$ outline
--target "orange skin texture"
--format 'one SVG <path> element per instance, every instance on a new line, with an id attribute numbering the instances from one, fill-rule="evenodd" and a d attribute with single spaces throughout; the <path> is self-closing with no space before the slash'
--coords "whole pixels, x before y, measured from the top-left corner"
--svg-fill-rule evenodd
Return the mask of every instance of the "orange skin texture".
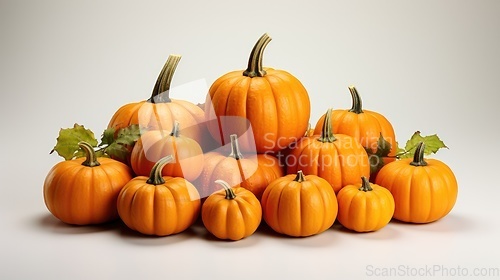
<path id="1" fill-rule="evenodd" d="M 246 156 L 238 160 L 232 157 L 215 152 L 205 153 L 205 161 L 202 173 L 198 178 L 195 184 L 199 189 L 201 197 L 207 197 L 214 192 L 222 188 L 213 182 L 216 180 L 225 180 L 232 188 L 242 187 L 250 191 L 260 200 L 263 192 L 270 182 L 284 175 L 283 169 L 280 164 L 279 160 L 275 157 L 271 155 L 265 154 Z"/>
<path id="2" fill-rule="evenodd" d="M 180 133 L 185 136 L 193 139 L 199 143 L 202 147 L 209 147 L 214 146 L 213 139 L 210 139 L 205 121 L 205 113 L 200 107 L 187 101 L 175 99 L 171 99 L 173 102 L 163 103 L 152 103 L 144 101 L 126 104 L 119 108 L 112 117 L 107 128 L 115 128 L 117 132 L 119 129 L 127 127 L 133 124 L 139 124 L 142 130 L 162 130 L 171 131 L 175 120 L 182 124 Z"/>
<path id="3" fill-rule="evenodd" d="M 263 194 L 261 201 L 263 212 L 263 218 L 268 225 L 276 232 L 290 236 L 297 237 L 305 237 L 321 233 L 330 228 L 333 224 L 336 218 L 338 211 L 338 206 L 335 194 L 329 183 L 325 180 L 315 175 L 309 175 L 305 176 L 305 181 L 301 182 L 294 181 L 296 175 L 287 175 L 272 182 L 266 189 Z"/>
<path id="4" fill-rule="evenodd" d="M 82 165 L 86 158 L 77 158 L 79 159 L 70 160 L 57 163 L 49 172 L 45 180 L 43 190 L 45 203 L 49 211 L 57 218 L 65 223 L 77 225 L 84 225 L 99 224 L 112 221 L 118 218 L 118 214 L 116 208 L 116 201 L 119 193 L 126 183 L 132 179 L 132 170 L 126 165 L 113 159 L 105 158 L 97 158 L 101 165 L 92 167 Z"/>
<path id="5" fill-rule="evenodd" d="M 165 236 L 178 233 L 184 231 L 194 223 L 198 217 L 201 208 L 199 195 L 195 187 L 185 179 L 176 177 L 163 176 L 164 184 L 155 185 L 147 183 L 148 177 L 142 176 L 138 176 L 131 180 L 122 190 L 119 195 L 117 203 L 117 207 L 119 215 L 123 222 L 131 229 L 147 235 Z"/>
<path id="6" fill-rule="evenodd" d="M 217 120 L 208 123 L 208 129 L 213 138 L 222 144 L 229 143 L 229 134 L 235 134 L 241 136 L 248 128 L 244 125 L 234 125 L 230 122 L 224 123 L 222 116 L 238 116 L 250 122 L 255 140 L 255 146 L 258 153 L 281 150 L 304 135 L 308 126 L 310 111 L 310 101 L 307 91 L 299 80 L 286 71 L 269 68 L 264 68 L 268 73 L 263 77 L 247 77 L 242 74 L 243 70 L 230 72 L 217 79 L 210 88 L 206 103 L 212 106 L 205 106 L 205 113 L 208 120 Z M 242 144 L 242 150 L 249 149 Z"/>
<path id="7" fill-rule="evenodd" d="M 344 227 L 357 232 L 367 232 L 376 231 L 386 226 L 392 218 L 395 210 L 395 203 L 391 193 L 387 189 L 375 184 L 371 184 L 372 191 L 366 191 L 360 190 L 361 184 L 351 185 L 346 186 L 339 191 L 337 197 L 339 208 L 337 219 Z"/>
<path id="8" fill-rule="evenodd" d="M 412 159 L 402 159 L 385 165 L 379 172 L 376 178 L 376 184 L 380 185 L 388 189 L 393 195 L 395 202 L 395 209 L 394 218 L 401 221 L 413 223 L 427 223 L 435 221 L 447 215 L 452 209 L 455 204 L 458 193 L 458 184 L 455 176 L 452 171 L 447 165 L 440 161 L 435 159 L 426 159 L 427 166 L 411 166 Z"/>
<path id="9" fill-rule="evenodd" d="M 160 159 L 168 155 L 173 155 L 176 161 L 166 165 L 162 170 L 162 174 L 166 176 L 181 177 L 191 181 L 196 179 L 202 172 L 204 157 L 202 149 L 196 141 L 188 137 L 180 135 L 178 137 L 170 136 L 170 132 L 164 131 L 157 130 L 153 131 L 149 131 L 141 135 L 141 137 L 135 144 L 130 157 L 131 166 L 136 175 L 148 176 L 155 163 Z"/>
<path id="10" fill-rule="evenodd" d="M 385 164 L 386 164 L 395 160 L 394 156 L 397 154 L 397 146 L 395 134 L 392 124 L 382 115 L 373 111 L 363 109 L 363 113 L 358 114 L 347 110 L 332 110 L 332 132 L 338 134 L 343 134 L 351 136 L 361 143 L 362 147 L 370 148 L 375 152 L 377 149 L 377 142 L 381 133 L 385 140 L 391 144 L 391 149 L 388 157 L 383 158 Z M 324 123 L 325 115 L 322 115 L 318 121 L 314 130 L 315 134 L 320 134 Z"/>
<path id="11" fill-rule="evenodd" d="M 257 229 L 260 224 L 262 217 L 262 211 L 260 203 L 253 193 L 246 189 L 241 187 L 231 188 L 236 196 L 234 199 L 226 199 L 226 192 L 223 190 L 219 190 L 208 197 L 203 204 L 202 209 L 202 221 L 207 230 L 219 239 L 240 240 L 253 234 Z"/>
<path id="12" fill-rule="evenodd" d="M 370 167 L 367 154 L 364 148 L 353 138 L 349 136 L 340 134 L 335 134 L 336 141 L 331 143 L 318 141 L 319 135 L 309 137 L 305 137 L 298 141 L 291 149 L 286 159 L 287 167 L 287 174 L 293 174 L 300 170 L 305 174 L 310 175 L 316 175 L 325 179 L 329 182 L 336 194 L 343 187 L 347 185 L 361 183 L 361 176 L 369 178 L 370 174 Z"/>

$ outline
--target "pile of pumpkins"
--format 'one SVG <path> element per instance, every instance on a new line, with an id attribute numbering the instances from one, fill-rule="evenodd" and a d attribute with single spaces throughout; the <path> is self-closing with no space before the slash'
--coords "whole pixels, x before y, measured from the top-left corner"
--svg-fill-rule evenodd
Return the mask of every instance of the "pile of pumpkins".
<path id="1" fill-rule="evenodd" d="M 263 220 L 276 232 L 289 236 L 302 237 L 318 234 L 330 228 L 336 220 L 345 227 L 356 232 L 376 231 L 387 225 L 392 218 L 409 223 L 426 223 L 436 221 L 449 213 L 455 204 L 457 193 L 457 181 L 449 167 L 437 159 L 425 159 L 423 142 L 418 146 L 413 159 L 396 160 L 397 145 L 392 124 L 381 114 L 363 109 L 360 96 L 354 87 L 349 87 L 354 105 L 348 110 L 328 110 L 318 121 L 314 129 L 309 127 L 310 103 L 308 93 L 300 81 L 288 72 L 262 66 L 263 51 L 272 38 L 265 33 L 255 45 L 251 53 L 247 69 L 227 73 L 216 80 L 210 88 L 204 106 L 196 105 L 186 101 L 170 98 L 169 91 L 174 72 L 180 59 L 178 54 L 169 57 L 155 84 L 151 98 L 122 106 L 113 116 L 107 127 L 118 130 L 133 124 L 140 124 L 142 137 L 130 148 L 130 157 L 124 162 L 105 157 L 97 157 L 92 146 L 85 142 L 78 143 L 86 157 L 59 162 L 51 169 L 44 182 L 44 201 L 49 211 L 64 223 L 79 225 L 100 224 L 119 218 L 131 229 L 147 235 L 165 236 L 185 231 L 200 217 L 207 230 L 219 239 L 239 240 L 254 233 Z M 371 173 L 367 149 L 375 149 L 381 135 L 392 147 L 382 169 Z"/>

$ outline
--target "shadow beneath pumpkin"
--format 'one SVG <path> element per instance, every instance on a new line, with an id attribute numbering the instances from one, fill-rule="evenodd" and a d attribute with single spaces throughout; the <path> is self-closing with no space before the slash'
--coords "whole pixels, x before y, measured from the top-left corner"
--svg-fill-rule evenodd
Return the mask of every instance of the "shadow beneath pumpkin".
<path id="1" fill-rule="evenodd" d="M 268 237 L 279 239 L 279 242 L 282 242 L 288 245 L 308 248 L 315 247 L 327 247 L 334 246 L 335 243 L 339 242 L 339 240 L 335 233 L 331 232 L 331 228 L 321 233 L 315 235 L 303 237 L 295 237 L 282 234 L 276 232 L 263 221 L 256 234 L 259 235 L 264 235 Z"/>
<path id="2" fill-rule="evenodd" d="M 103 224 L 97 225 L 73 225 L 67 224 L 61 221 L 50 214 L 45 214 L 36 218 L 36 225 L 43 229 L 48 231 L 53 232 L 60 234 L 88 234 L 108 231 L 115 230 L 119 227 L 120 221 L 115 221 Z"/>
<path id="3" fill-rule="evenodd" d="M 162 236 L 148 235 L 135 231 L 127 227 L 124 223 L 120 222 L 118 233 L 122 240 L 128 243 L 143 246 L 167 246 L 173 244 L 187 241 L 197 237 L 199 235 L 198 231 L 191 227 L 179 233 L 166 236 Z"/>
<path id="4" fill-rule="evenodd" d="M 462 215 L 450 214 L 441 219 L 430 223 L 416 224 L 418 223 L 410 223 L 399 221 L 394 219 L 390 222 L 398 227 L 412 228 L 410 229 L 414 230 L 419 230 L 429 232 L 434 232 L 453 233 L 468 231 L 473 230 L 478 228 L 478 222 L 467 217 Z"/>
<path id="5" fill-rule="evenodd" d="M 376 231 L 366 232 L 357 232 L 344 227 L 340 223 L 336 222 L 330 230 L 337 231 L 344 235 L 344 234 L 358 238 L 373 240 L 393 240 L 399 238 L 401 235 L 399 231 L 390 223 L 384 227 Z"/>

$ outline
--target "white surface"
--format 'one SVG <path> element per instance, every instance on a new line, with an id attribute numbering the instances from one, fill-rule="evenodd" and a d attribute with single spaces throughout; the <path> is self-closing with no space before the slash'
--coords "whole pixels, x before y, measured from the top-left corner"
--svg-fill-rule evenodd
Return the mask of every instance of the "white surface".
<path id="1" fill-rule="evenodd" d="M 386 268 L 395 268 L 404 276 L 414 273 L 438 278 L 447 272 L 424 269 L 447 269 L 449 274 L 467 271 L 472 274 L 475 268 L 495 268 L 489 275 L 499 277 L 499 192 L 498 174 L 500 55 L 500 1 L 313 1 L 205 1 L 143 1 L 137 5 L 127 1 L 84 3 L 80 1 L 4 1 L 0 3 L 0 104 L 2 136 L 0 215 L 0 279 L 287 279 L 338 279 L 339 275 L 361 280 Z M 280 237 L 264 229 L 240 242 L 220 242 L 209 237 L 199 224 L 186 233 L 162 238 L 145 237 L 130 232 L 118 223 L 102 227 L 70 227 L 59 222 L 48 213 L 43 202 L 42 185 L 48 170 L 61 158 L 49 154 L 59 129 L 80 123 L 100 134 L 116 109 L 123 104 L 147 98 L 168 54 L 181 53 L 183 57 L 174 77 L 174 86 L 204 79 L 209 83 L 227 71 L 245 68 L 249 51 L 259 36 L 267 31 L 273 38 L 266 51 L 263 64 L 290 71 L 304 83 L 311 97 L 313 124 L 328 107 L 345 108 L 351 106 L 347 86 L 354 84 L 362 96 L 365 107 L 382 113 L 392 121 L 399 140 L 405 142 L 416 129 L 426 135 L 438 133 L 450 149 L 441 151 L 436 157 L 444 161 L 455 171 L 459 184 L 459 196 L 456 206 L 446 218 L 428 225 L 391 224 L 376 233 L 355 234 L 342 230 L 337 226 L 318 236 L 299 239 Z M 185 98 L 203 103 L 203 96 L 186 96 Z"/>

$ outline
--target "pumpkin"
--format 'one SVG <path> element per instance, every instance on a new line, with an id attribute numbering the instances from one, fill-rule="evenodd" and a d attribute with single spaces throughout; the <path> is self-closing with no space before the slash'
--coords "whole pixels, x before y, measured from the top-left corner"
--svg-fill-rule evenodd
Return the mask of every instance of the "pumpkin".
<path id="1" fill-rule="evenodd" d="M 436 159 L 425 159 L 424 156 L 425 145 L 422 141 L 417 147 L 415 151 L 414 158 L 397 160 L 386 165 L 380 170 L 376 178 L 376 184 L 380 185 L 388 189 L 393 195 L 395 202 L 395 209 L 394 218 L 401 221 L 415 223 L 427 223 L 435 221 L 444 217 L 451 211 L 455 204 L 458 193 L 458 184 L 455 176 L 452 170 L 444 163 Z"/>
<path id="2" fill-rule="evenodd" d="M 179 122 L 176 121 L 171 132 L 160 130 L 153 130 L 145 132 L 135 144 L 130 157 L 131 166 L 136 175 L 146 176 L 150 173 L 152 168 L 159 159 L 168 155 L 172 154 L 174 158 L 173 162 L 167 164 L 163 169 L 163 176 L 181 177 L 191 181 L 196 179 L 201 173 L 203 166 L 203 151 L 199 144 L 194 140 L 180 134 Z"/>
<path id="3" fill-rule="evenodd" d="M 386 117 L 379 113 L 374 111 L 366 110 L 362 108 L 362 100 L 358 92 L 354 86 L 349 87 L 352 99 L 352 107 L 348 110 L 343 110 L 339 109 L 332 112 L 332 127 L 333 133 L 343 134 L 351 136 L 361 143 L 364 148 L 371 149 L 374 153 L 377 151 L 379 138 L 382 136 L 390 145 L 390 150 L 388 156 L 383 158 L 384 164 L 394 161 L 398 146 L 396 140 L 395 133 L 392 125 Z M 315 134 L 321 133 L 326 115 L 322 115 L 318 121 L 315 128 Z M 378 162 L 373 162 L 373 174 L 376 175 Z M 369 160 L 378 160 L 378 158 L 374 157 Z"/>
<path id="4" fill-rule="evenodd" d="M 210 133 L 218 142 L 224 145 L 230 142 L 230 134 L 237 134 L 239 138 L 251 128 L 253 133 L 255 147 L 242 145 L 243 150 L 255 148 L 260 153 L 283 150 L 291 143 L 304 135 L 308 126 L 310 114 L 310 101 L 307 91 L 298 79 L 286 71 L 263 67 L 262 62 L 264 49 L 271 40 L 268 34 L 264 34 L 258 41 L 251 52 L 247 69 L 230 72 L 216 79 L 209 89 L 205 105 L 205 111 L 208 121 L 207 125 Z"/>
<path id="5" fill-rule="evenodd" d="M 314 235 L 323 232 L 332 226 L 336 218 L 338 211 L 338 206 L 336 196 L 329 183 L 324 179 L 315 175 L 310 175 L 304 176 L 303 171 L 298 171 L 297 174 L 291 174 L 277 179 L 270 183 L 263 193 L 261 203 L 263 211 L 263 218 L 268 225 L 276 232 L 290 236 L 297 237 L 304 237 Z"/>
<path id="6" fill-rule="evenodd" d="M 84 141 L 77 144 L 85 153 L 85 157 L 59 162 L 49 171 L 44 183 L 43 191 L 45 204 L 49 211 L 58 219 L 68 224 L 81 225 L 99 224 L 111 221 L 117 219 L 118 215 L 116 207 L 116 201 L 120 191 L 128 181 L 132 179 L 132 172 L 128 166 L 118 161 L 109 158 L 101 157 L 97 158 L 92 146 Z"/>
<path id="7" fill-rule="evenodd" d="M 333 134 L 331 122 L 332 111 L 330 108 L 326 114 L 326 118 L 321 135 L 315 135 L 311 137 L 303 137 L 291 148 L 289 153 L 286 158 L 287 174 L 293 174 L 301 170 L 308 175 L 317 175 L 325 179 L 329 182 L 336 193 L 343 187 L 347 185 L 361 183 L 361 176 L 370 177 L 370 167 L 367 154 L 365 150 L 357 140 L 350 136 L 342 134 Z"/>
<path id="8" fill-rule="evenodd" d="M 190 102 L 178 99 L 174 99 L 170 98 L 169 93 L 171 82 L 176 68 L 181 58 L 181 55 L 170 55 L 158 77 L 151 96 L 148 100 L 126 104 L 119 108 L 112 117 L 107 128 L 113 128 L 117 131 L 132 124 L 138 124 L 142 130 L 162 130 L 171 131 L 175 119 L 183 125 L 182 134 L 195 140 L 204 147 L 212 145 L 206 126 L 204 111 L 198 106 Z"/>
<path id="9" fill-rule="evenodd" d="M 283 169 L 277 158 L 269 154 L 247 154 L 243 155 L 239 148 L 239 143 L 236 134 L 231 135 L 231 152 L 223 154 L 215 151 L 204 154 L 204 164 L 202 172 L 195 184 L 198 188 L 202 197 L 206 197 L 219 189 L 217 185 L 213 182 L 218 179 L 226 181 L 232 187 L 242 187 L 250 191 L 259 199 L 270 182 L 282 176 L 283 176 Z"/>
<path id="10" fill-rule="evenodd" d="M 223 190 L 215 192 L 208 197 L 203 204 L 202 209 L 202 221 L 206 229 L 215 236 L 220 239 L 240 240 L 253 234 L 260 224 L 262 217 L 262 211 L 260 203 L 253 193 L 242 187 L 231 188 L 228 183 L 222 180 L 218 180 L 214 182 L 223 186 Z"/>
<path id="11" fill-rule="evenodd" d="M 153 167 L 149 177 L 143 176 L 136 177 L 124 186 L 118 196 L 117 205 L 118 212 L 120 217 L 127 227 L 131 229 L 147 235 L 165 236 L 178 233 L 183 231 L 190 227 L 198 218 L 201 208 L 200 203 L 199 194 L 195 187 L 187 180 L 179 177 L 161 176 L 163 167 L 174 159 L 169 155 L 159 160 Z"/>
<path id="12" fill-rule="evenodd" d="M 393 216 L 395 208 L 395 203 L 391 193 L 385 188 L 375 184 L 371 184 L 366 177 L 362 177 L 362 184 L 350 185 L 346 186 L 340 190 L 337 196 L 338 206 L 339 207 L 337 219 L 344 227 L 357 232 L 367 232 L 379 230 L 389 223 Z"/>

